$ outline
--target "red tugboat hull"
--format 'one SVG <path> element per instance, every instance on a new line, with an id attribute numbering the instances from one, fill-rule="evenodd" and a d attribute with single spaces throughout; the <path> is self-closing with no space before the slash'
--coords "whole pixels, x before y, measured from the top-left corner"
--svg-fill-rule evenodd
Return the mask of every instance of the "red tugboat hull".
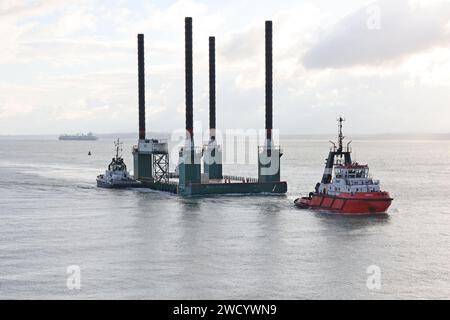
<path id="1" fill-rule="evenodd" d="M 347 193 L 342 193 L 337 196 L 322 194 L 314 194 L 311 198 L 305 197 L 296 199 L 294 202 L 297 207 L 307 209 L 313 209 L 324 210 L 336 213 L 345 214 L 364 214 L 385 213 L 391 204 L 393 199 L 390 196 L 388 192 L 362 192 L 353 194 Z"/>

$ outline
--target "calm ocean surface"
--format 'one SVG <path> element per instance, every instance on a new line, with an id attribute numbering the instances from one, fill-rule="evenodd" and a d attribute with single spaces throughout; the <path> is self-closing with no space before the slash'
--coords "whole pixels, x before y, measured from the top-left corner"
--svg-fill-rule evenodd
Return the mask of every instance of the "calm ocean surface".
<path id="1" fill-rule="evenodd" d="M 284 196 L 218 196 L 203 198 L 186 198 L 149 190 L 107 190 L 96 188 L 95 177 L 105 169 L 113 155 L 113 139 L 103 139 L 93 142 L 77 142 L 49 140 L 0 140 L 0 298 L 46 298 L 69 299 L 87 298 L 152 299 L 241 299 L 410 298 L 450 298 L 450 140 L 353 140 L 354 160 L 369 164 L 373 175 L 395 199 L 387 217 L 343 217 L 296 209 L 292 202 L 301 193 L 306 195 L 320 178 L 328 149 L 327 140 L 292 138 L 283 139 L 282 177 L 288 181 L 288 194 Z M 68 290 L 66 269 L 70 264 L 81 267 L 81 290 Z M 381 289 L 369 290 L 366 284 L 367 267 L 377 265 L 381 271 Z M 228 165 L 224 171 L 228 174 L 256 176 L 256 165 Z M 124 158 L 132 172 L 131 147 L 136 139 L 124 139 Z"/>

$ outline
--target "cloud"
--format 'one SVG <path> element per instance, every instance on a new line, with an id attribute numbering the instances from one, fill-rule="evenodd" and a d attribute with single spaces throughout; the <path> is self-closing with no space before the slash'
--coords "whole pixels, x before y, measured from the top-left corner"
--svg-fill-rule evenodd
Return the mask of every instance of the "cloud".
<path id="1" fill-rule="evenodd" d="M 13 63 L 22 60 L 28 61 L 26 57 L 32 56 L 35 52 L 30 52 L 26 42 L 32 41 L 36 41 L 41 38 L 43 34 L 47 37 L 52 34 L 58 29 L 59 35 L 70 27 L 73 31 L 79 25 L 85 27 L 88 16 L 76 15 L 77 9 L 68 9 L 70 4 L 75 3 L 81 5 L 86 0 L 39 0 L 35 1 L 15 0 L 2 0 L 0 3 L 0 43 L 2 43 L 2 50 L 0 50 L 0 63 Z M 51 24 L 51 16 L 59 17 L 59 23 L 55 24 L 54 28 L 49 29 L 47 24 Z M 43 33 L 38 32 L 43 31 Z"/>
<path id="2" fill-rule="evenodd" d="M 263 54 L 264 38 L 264 26 L 262 21 L 255 25 L 250 25 L 247 29 L 240 32 L 234 33 L 230 35 L 221 49 L 221 52 L 224 56 L 227 61 L 236 62 L 242 61 L 247 62 L 256 58 L 258 55 Z M 262 60 L 261 58 L 258 60 Z"/>
<path id="3" fill-rule="evenodd" d="M 0 17 L 3 19 L 11 17 L 15 19 L 20 18 L 39 15 L 48 13 L 48 10 L 57 8 L 72 1 L 66 0 L 67 1 L 55 0 L 47 0 L 31 1 L 33 2 L 22 0 L 2 0 L 0 3 Z"/>
<path id="4" fill-rule="evenodd" d="M 273 53 L 275 82 L 285 81 L 298 81 L 299 73 L 303 73 L 303 69 L 298 57 L 303 54 L 307 48 L 312 45 L 320 26 L 330 24 L 329 14 L 324 13 L 316 6 L 310 3 L 301 3 L 286 9 L 275 12 L 270 18 L 273 22 Z M 264 82 L 265 49 L 264 24 L 264 18 L 258 17 L 250 22 L 238 31 L 233 31 L 225 36 L 223 42 L 219 42 L 218 54 L 223 61 L 224 70 L 235 73 L 234 80 L 235 88 L 240 91 L 245 91 L 264 88 Z"/>
<path id="5" fill-rule="evenodd" d="M 450 18 L 450 2 L 436 2 L 429 4 L 417 2 L 413 3 L 406 0 L 392 1 L 383 0 L 362 8 L 346 16 L 330 29 L 304 54 L 303 63 L 306 68 L 344 68 L 359 65 L 379 65 L 385 63 L 400 61 L 409 56 L 437 46 L 445 45 L 450 39 L 448 25 Z"/>
<path id="6" fill-rule="evenodd" d="M 0 119 L 13 118 L 27 115 L 31 113 L 34 109 L 33 105 L 27 104 L 21 104 L 14 101 L 9 100 L 9 101 L 4 102 L 4 104 L 0 106 Z"/>
<path id="7" fill-rule="evenodd" d="M 41 38 L 37 40 L 23 40 L 20 45 L 20 50 L 15 57 L 15 62 L 30 63 L 39 63 L 44 62 L 57 67 L 64 65 L 68 66 L 83 65 L 91 65 L 97 62 L 118 61 L 122 60 L 130 55 L 133 51 L 132 42 L 125 43 L 118 41 L 110 42 L 105 39 L 90 37 L 79 37 L 75 39 L 59 38 Z"/>
<path id="8" fill-rule="evenodd" d="M 82 6 L 72 6 L 68 9 L 62 14 L 58 15 L 55 22 L 50 25 L 45 27 L 40 30 L 40 33 L 46 37 L 70 37 L 79 32 L 85 30 L 89 30 L 90 34 L 95 33 L 97 19 L 95 15 L 84 7 Z"/>
<path id="9" fill-rule="evenodd" d="M 59 109 L 55 118 L 55 120 L 67 120 L 71 121 L 76 120 L 81 120 L 85 121 L 98 119 L 98 118 L 110 113 L 110 106 L 103 101 L 95 100 L 90 100 L 80 99 L 75 101 L 71 101 L 61 108 L 55 108 Z"/>
<path id="10" fill-rule="evenodd" d="M 147 125 L 153 131 L 165 131 L 184 127 L 184 16 L 193 16 L 194 23 L 194 120 L 208 124 L 208 36 L 215 35 L 217 48 L 217 120 L 219 128 L 261 128 L 264 122 L 264 20 L 273 19 L 274 79 L 274 125 L 286 133 L 319 133 L 333 129 L 336 115 L 345 114 L 355 131 L 366 132 L 422 130 L 448 130 L 447 102 L 450 98 L 450 49 L 442 46 L 447 40 L 448 5 L 440 2 L 380 2 L 376 5 L 362 8 L 354 1 L 337 2 L 330 0 L 294 4 L 285 0 L 274 2 L 241 1 L 211 2 L 204 0 L 179 0 L 170 2 L 107 0 L 40 1 L 36 0 L 0 1 L 0 67 L 0 133 L 38 133 L 135 131 L 137 119 L 136 33 L 145 32 Z M 374 14 L 374 8 L 380 8 L 380 29 L 367 29 L 368 17 Z M 376 26 L 370 18 L 369 25 Z M 423 114 L 424 105 L 428 113 Z"/>

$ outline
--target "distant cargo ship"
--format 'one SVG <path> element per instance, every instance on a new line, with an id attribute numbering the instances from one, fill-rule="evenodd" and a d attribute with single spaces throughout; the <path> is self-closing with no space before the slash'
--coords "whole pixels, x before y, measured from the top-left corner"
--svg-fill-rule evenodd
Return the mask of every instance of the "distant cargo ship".
<path id="1" fill-rule="evenodd" d="M 59 135 L 59 140 L 63 140 L 80 141 L 91 141 L 98 140 L 98 137 L 89 132 L 88 134 L 82 134 L 70 135 L 64 134 L 60 136 Z"/>

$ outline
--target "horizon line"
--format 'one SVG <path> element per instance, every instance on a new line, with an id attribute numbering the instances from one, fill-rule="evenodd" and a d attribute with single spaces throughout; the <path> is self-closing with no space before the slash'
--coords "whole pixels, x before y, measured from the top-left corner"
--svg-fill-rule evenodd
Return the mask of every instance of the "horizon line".
<path id="1" fill-rule="evenodd" d="M 371 133 L 367 133 L 355 132 L 350 135 L 363 136 L 390 136 L 388 135 L 397 136 L 401 135 L 410 136 L 426 135 L 428 136 L 432 135 L 437 136 L 445 136 L 450 135 L 450 132 L 395 132 Z M 28 134 L 0 134 L 0 137 L 10 137 L 45 136 L 58 136 L 63 135 L 60 133 L 32 133 Z M 324 133 L 280 133 L 280 136 L 316 136 L 331 135 L 335 135 L 335 132 L 326 132 Z M 122 135 L 134 135 L 138 136 L 138 133 L 132 132 L 119 132 L 101 133 L 97 133 L 91 132 L 97 136 Z M 167 135 L 171 132 L 151 131 L 146 133 L 149 135 L 151 134 L 160 135 Z M 74 133 L 77 134 L 82 134 L 80 133 Z"/>

